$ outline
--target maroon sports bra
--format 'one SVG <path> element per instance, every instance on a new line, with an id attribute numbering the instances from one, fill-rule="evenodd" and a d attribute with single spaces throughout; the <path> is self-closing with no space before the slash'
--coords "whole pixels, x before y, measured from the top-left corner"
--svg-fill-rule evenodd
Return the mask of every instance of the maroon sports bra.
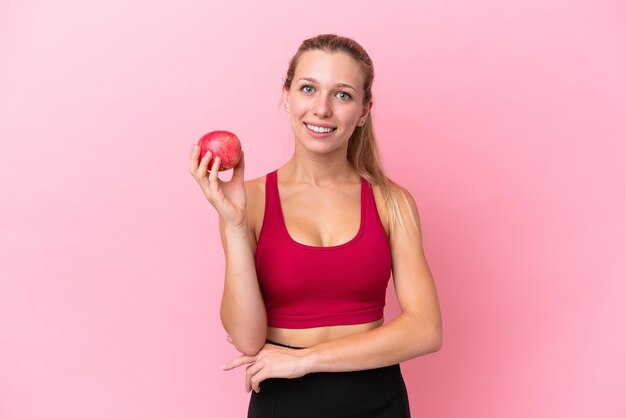
<path id="1" fill-rule="evenodd" d="M 340 245 L 325 247 L 306 245 L 293 240 L 289 234 L 285 224 L 280 203 L 277 179 L 277 170 L 266 174 L 265 199 L 265 213 L 256 249 L 255 260 L 257 275 L 266 307 L 268 326 L 284 328 L 305 328 L 335 325 L 345 325 L 372 322 L 383 317 L 386 290 L 391 273 L 391 256 L 388 238 L 378 214 L 371 184 L 361 176 L 361 217 L 359 230 L 351 240 Z"/>

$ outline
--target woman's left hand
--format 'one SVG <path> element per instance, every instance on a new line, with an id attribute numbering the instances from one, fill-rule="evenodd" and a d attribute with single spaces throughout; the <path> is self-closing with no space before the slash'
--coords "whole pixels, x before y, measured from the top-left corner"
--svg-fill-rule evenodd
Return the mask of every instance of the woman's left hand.
<path id="1" fill-rule="evenodd" d="M 258 393 L 260 390 L 260 383 L 264 380 L 270 378 L 295 378 L 303 376 L 307 373 L 307 364 L 305 354 L 305 349 L 292 349 L 266 343 L 260 351 L 255 356 L 242 355 L 228 362 L 223 368 L 223 370 L 230 370 L 245 364 L 251 364 L 246 368 L 245 385 L 246 391 L 254 390 Z"/>

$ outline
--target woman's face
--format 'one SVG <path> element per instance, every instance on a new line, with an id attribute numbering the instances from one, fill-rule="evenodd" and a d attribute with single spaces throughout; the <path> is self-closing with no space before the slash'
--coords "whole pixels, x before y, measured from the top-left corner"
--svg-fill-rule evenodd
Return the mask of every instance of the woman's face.
<path id="1" fill-rule="evenodd" d="M 290 90 L 283 91 L 286 106 L 296 138 L 308 149 L 320 152 L 327 152 L 345 146 L 357 125 L 362 126 L 371 107 L 371 102 L 364 105 L 363 77 L 358 63 L 347 54 L 341 52 L 331 53 L 320 50 L 312 50 L 301 54 L 293 79 Z"/>

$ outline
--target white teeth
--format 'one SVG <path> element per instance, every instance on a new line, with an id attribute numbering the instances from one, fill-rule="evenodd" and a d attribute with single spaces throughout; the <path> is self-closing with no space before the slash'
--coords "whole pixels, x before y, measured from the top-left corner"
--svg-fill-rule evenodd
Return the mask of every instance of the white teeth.
<path id="1" fill-rule="evenodd" d="M 318 133 L 327 133 L 332 131 L 336 129 L 334 128 L 327 128 L 319 127 L 314 125 L 306 124 L 307 127 L 312 130 Z"/>

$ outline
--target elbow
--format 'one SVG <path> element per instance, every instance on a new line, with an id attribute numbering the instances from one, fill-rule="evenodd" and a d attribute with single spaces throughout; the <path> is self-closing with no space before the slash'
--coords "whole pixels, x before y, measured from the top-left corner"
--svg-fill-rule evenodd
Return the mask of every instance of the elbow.
<path id="1" fill-rule="evenodd" d="M 431 352 L 436 352 L 441 350 L 442 344 L 442 325 L 440 320 L 433 326 L 429 335 L 430 346 Z"/>
<path id="2" fill-rule="evenodd" d="M 441 350 L 442 344 L 442 338 L 441 333 L 436 334 L 438 335 L 432 337 L 430 347 L 430 352 L 436 352 Z"/>
<path id="3" fill-rule="evenodd" d="M 267 332 L 267 327 L 265 323 L 242 324 L 231 321 L 229 322 L 226 317 L 222 312 L 221 318 L 223 326 L 226 332 L 230 337 L 230 341 L 237 351 L 243 354 L 252 356 L 257 354 L 263 347 L 265 345 Z"/>
<path id="4" fill-rule="evenodd" d="M 442 341 L 440 337 L 436 334 L 426 334 L 422 333 L 415 337 L 415 343 L 411 345 L 413 347 L 412 351 L 411 358 L 422 356 L 427 354 L 434 353 L 440 350 L 442 346 Z"/>
<path id="5" fill-rule="evenodd" d="M 442 325 L 441 318 L 433 318 L 426 320 L 418 316 L 419 320 L 414 317 L 410 317 L 409 324 L 410 333 L 411 357 L 416 357 L 435 352 L 440 351 L 442 347 Z"/>
<path id="6" fill-rule="evenodd" d="M 440 326 L 436 325 L 422 326 L 415 332 L 414 342 L 413 346 L 415 350 L 413 354 L 414 357 L 436 352 L 441 350 L 442 344 L 442 331 Z"/>
<path id="7" fill-rule="evenodd" d="M 429 352 L 433 353 L 441 350 L 442 346 L 443 332 L 443 328 L 442 319 L 440 313 L 429 321 L 429 324 L 426 328 L 427 332 L 425 334 L 426 339 L 428 343 Z"/>
<path id="8" fill-rule="evenodd" d="M 243 334 L 231 336 L 233 344 L 237 350 L 241 353 L 245 355 L 253 356 L 257 354 L 264 346 L 266 342 L 266 334 L 265 330 L 261 331 L 259 330 L 255 330 L 256 332 L 249 334 Z"/>
<path id="9" fill-rule="evenodd" d="M 419 339 L 419 343 L 415 344 L 415 350 L 414 357 L 416 357 L 440 351 L 442 344 L 442 340 L 440 335 L 436 333 L 430 333 L 426 335 L 422 334 Z"/>
<path id="10" fill-rule="evenodd" d="M 252 356 L 256 355 L 263 347 L 265 343 L 264 340 L 262 343 L 251 341 L 248 342 L 234 343 L 236 350 L 245 355 Z"/>

